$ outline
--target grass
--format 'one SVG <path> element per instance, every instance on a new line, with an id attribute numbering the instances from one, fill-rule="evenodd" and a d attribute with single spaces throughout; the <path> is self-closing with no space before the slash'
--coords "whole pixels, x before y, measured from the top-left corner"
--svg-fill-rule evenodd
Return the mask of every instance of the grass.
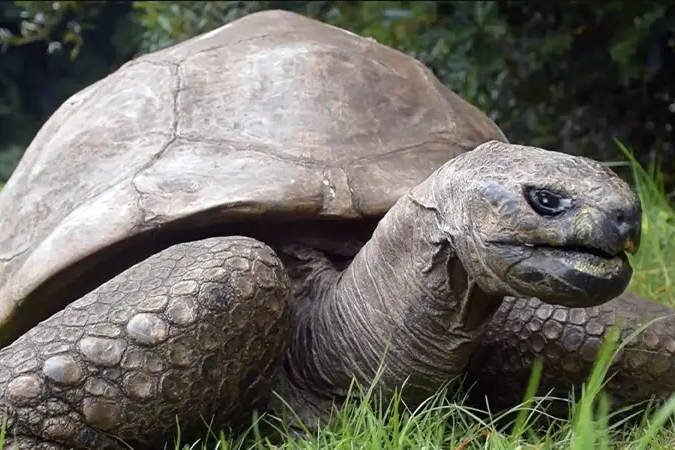
<path id="1" fill-rule="evenodd" d="M 675 396 L 657 408 L 649 408 L 631 421 L 624 421 L 609 410 L 602 388 L 610 360 L 621 344 L 616 339 L 616 334 L 611 334 L 604 344 L 592 375 L 585 385 L 578 402 L 573 407 L 568 419 L 555 421 L 547 428 L 535 427 L 535 422 L 542 414 L 540 407 L 547 400 L 526 395 L 526 401 L 515 411 L 515 419 L 505 421 L 499 416 L 491 416 L 464 405 L 461 398 L 447 397 L 441 391 L 415 412 L 407 410 L 396 400 L 385 407 L 374 407 L 367 401 L 374 393 L 366 392 L 364 401 L 347 404 L 326 428 L 305 438 L 294 437 L 283 426 L 279 427 L 286 448 L 310 450 L 316 449 L 411 450 L 471 450 L 478 449 L 501 450 L 546 450 L 675 449 Z M 654 166 L 645 169 L 637 165 L 626 150 L 631 165 L 633 178 L 643 205 L 643 235 L 640 251 L 630 259 L 635 273 L 629 290 L 665 304 L 675 307 L 675 264 L 667 262 L 675 252 L 675 211 L 667 202 Z M 235 450 L 276 448 L 261 433 L 258 425 L 271 420 L 263 416 L 244 434 L 235 438 L 218 433 L 207 433 L 207 438 L 190 446 L 168 444 L 163 448 L 179 450 Z M 529 391 L 536 389 L 540 367 L 534 366 Z"/>

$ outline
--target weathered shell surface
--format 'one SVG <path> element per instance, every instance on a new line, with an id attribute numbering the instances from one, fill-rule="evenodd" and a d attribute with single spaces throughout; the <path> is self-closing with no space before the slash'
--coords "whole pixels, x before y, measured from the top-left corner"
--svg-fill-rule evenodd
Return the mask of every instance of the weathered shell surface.
<path id="1" fill-rule="evenodd" d="M 186 231 L 203 224 L 274 216 L 296 221 L 324 217 L 360 219 L 381 216 L 399 197 L 449 159 L 490 139 L 506 140 L 501 132 L 485 115 L 444 87 L 428 69 L 409 56 L 352 33 L 288 12 L 268 11 L 253 14 L 183 43 L 138 58 L 68 99 L 41 128 L 0 196 L 0 343 L 5 344 L 33 325 L 66 305 L 86 277 L 121 271 L 120 261 L 106 267 L 112 254 L 132 248 L 133 238 L 155 239 L 167 230 Z"/>

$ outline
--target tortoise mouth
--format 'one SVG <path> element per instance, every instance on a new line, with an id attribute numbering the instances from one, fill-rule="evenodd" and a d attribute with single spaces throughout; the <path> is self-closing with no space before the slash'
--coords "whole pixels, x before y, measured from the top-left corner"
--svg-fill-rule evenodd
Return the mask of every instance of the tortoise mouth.
<path id="1" fill-rule="evenodd" d="M 521 252 L 526 256 L 533 256 L 537 254 L 545 255 L 553 258 L 558 257 L 566 259 L 574 257 L 589 258 L 594 258 L 605 261 L 620 260 L 626 258 L 626 252 L 620 252 L 613 254 L 607 251 L 597 247 L 578 245 L 557 245 L 542 243 L 533 244 L 529 243 L 503 242 L 494 241 L 489 243 L 497 246 L 505 250 Z"/>
<path id="2" fill-rule="evenodd" d="M 601 278 L 613 278 L 618 273 L 622 273 L 623 266 L 628 263 L 627 254 L 623 252 L 612 254 L 600 248 L 580 245 L 563 245 L 559 246 L 548 244 L 506 244 L 522 253 L 524 260 L 529 260 L 531 264 L 541 264 L 541 268 L 544 272 L 549 268 L 556 266 L 563 266 L 573 271 Z"/>
<path id="3" fill-rule="evenodd" d="M 524 244 L 523 247 L 536 249 L 554 253 L 569 254 L 586 255 L 596 257 L 600 259 L 609 260 L 615 258 L 619 258 L 626 255 L 623 252 L 613 255 L 601 249 L 589 246 L 573 245 L 556 246 L 547 244 L 540 244 L 532 245 Z"/>
<path id="4" fill-rule="evenodd" d="M 632 275 L 632 270 L 627 255 L 623 252 L 613 255 L 604 250 L 593 247 L 580 245 L 566 245 L 560 246 L 544 244 L 498 243 L 497 247 L 499 256 L 508 268 L 502 277 L 521 295 L 537 297 L 545 302 L 573 307 L 586 307 L 601 304 L 620 294 L 626 287 Z"/>

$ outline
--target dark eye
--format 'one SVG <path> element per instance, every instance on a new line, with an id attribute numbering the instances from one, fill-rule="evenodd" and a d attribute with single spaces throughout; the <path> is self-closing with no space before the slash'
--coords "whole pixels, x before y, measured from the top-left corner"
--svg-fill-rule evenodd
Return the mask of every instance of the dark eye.
<path id="1" fill-rule="evenodd" d="M 570 208 L 572 205 L 572 200 L 545 189 L 527 188 L 525 192 L 526 199 L 535 212 L 541 215 L 548 216 L 554 216 L 559 214 Z"/>

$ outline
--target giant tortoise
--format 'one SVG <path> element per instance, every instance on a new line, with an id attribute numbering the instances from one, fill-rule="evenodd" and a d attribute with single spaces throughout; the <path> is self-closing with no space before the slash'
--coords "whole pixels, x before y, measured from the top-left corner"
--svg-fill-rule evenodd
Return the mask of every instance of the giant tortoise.
<path id="1" fill-rule="evenodd" d="M 451 379 L 468 374 L 488 399 L 506 404 L 521 395 L 533 357 L 545 360 L 544 388 L 569 389 L 583 381 L 607 327 L 619 320 L 626 330 L 672 311 L 623 292 L 633 274 L 626 255 L 640 245 L 640 203 L 628 185 L 596 161 L 511 143 L 485 115 L 443 86 L 430 70 L 411 57 L 352 33 L 288 12 L 268 11 L 251 15 L 183 43 L 139 57 L 68 99 L 41 128 L 0 196 L 0 398 L 7 416 L 9 442 L 31 449 L 120 448 L 115 436 L 141 449 L 170 438 L 178 419 L 184 438 L 201 434 L 204 418 L 223 428 L 246 424 L 253 411 L 280 411 L 280 396 L 306 426 L 318 426 L 345 399 L 353 379 L 368 387 L 381 367 L 377 385 L 385 397 L 401 387 L 405 403 L 417 405 Z M 673 320 L 660 321 L 632 345 L 637 352 L 617 361 L 617 384 L 608 387 L 619 403 L 668 395 L 675 381 Z"/>

